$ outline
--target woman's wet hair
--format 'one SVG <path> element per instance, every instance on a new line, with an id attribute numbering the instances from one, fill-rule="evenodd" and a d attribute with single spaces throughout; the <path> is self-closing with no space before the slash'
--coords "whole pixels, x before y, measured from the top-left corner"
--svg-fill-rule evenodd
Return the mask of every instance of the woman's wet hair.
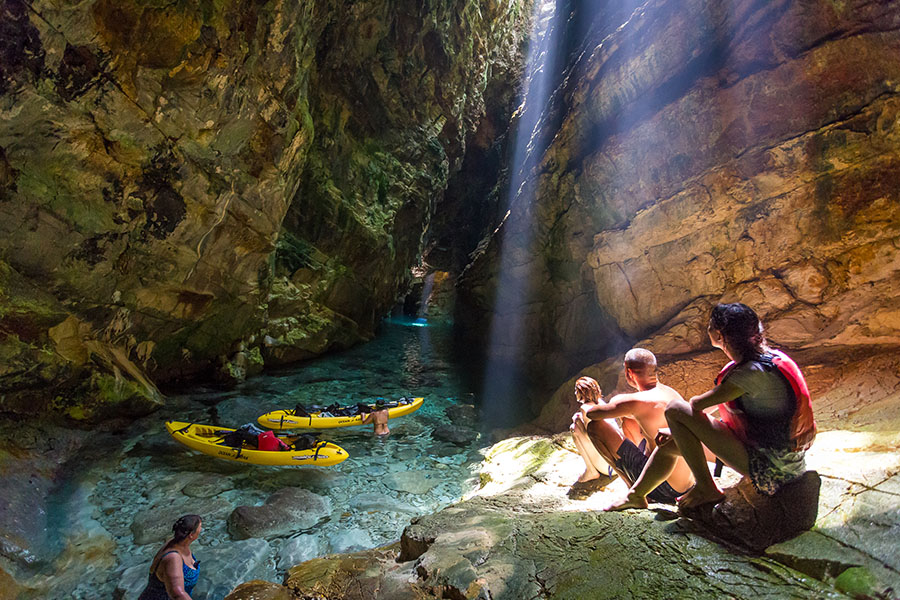
<path id="1" fill-rule="evenodd" d="M 202 520 L 200 516 L 195 514 L 189 514 L 181 517 L 175 522 L 172 528 L 173 532 L 173 538 L 165 545 L 167 547 L 180 542 L 184 540 L 198 528 Z"/>
<path id="2" fill-rule="evenodd" d="M 742 303 L 731 303 L 729 304 L 720 304 L 714 307 L 710 319 L 709 327 L 719 332 L 733 349 L 739 352 L 743 360 L 748 360 L 766 352 L 766 343 L 762 323 L 753 309 Z"/>
<path id="3" fill-rule="evenodd" d="M 575 386 L 576 392 L 580 392 L 584 397 L 586 402 L 599 402 L 601 395 L 601 390 L 597 381 L 589 377 L 581 377 L 576 381 Z"/>

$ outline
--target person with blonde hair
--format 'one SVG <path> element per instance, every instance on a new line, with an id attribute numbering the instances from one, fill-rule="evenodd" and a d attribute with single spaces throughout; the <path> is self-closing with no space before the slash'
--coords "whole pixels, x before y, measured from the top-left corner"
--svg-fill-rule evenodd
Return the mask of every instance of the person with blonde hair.
<path id="1" fill-rule="evenodd" d="M 613 473 L 606 462 L 593 445 L 587 431 L 587 422 L 580 407 L 587 405 L 598 405 L 602 399 L 600 386 L 597 381 L 590 377 L 580 377 L 575 383 L 575 399 L 579 406 L 579 410 L 573 415 L 570 428 L 577 451 L 585 463 L 585 471 L 570 488 L 570 495 L 581 496 L 600 489 L 613 480 Z"/>
<path id="2" fill-rule="evenodd" d="M 624 367 L 626 382 L 638 391 L 616 395 L 605 404 L 582 404 L 581 411 L 591 445 L 630 487 L 637 480 L 656 445 L 655 440 L 659 431 L 667 426 L 665 412 L 671 403 L 684 401 L 678 392 L 660 382 L 657 373 L 657 361 L 652 352 L 641 348 L 633 348 L 624 356 Z M 678 496 L 693 485 L 694 481 L 690 470 L 684 460 L 679 459 L 668 474 L 654 486 L 648 495 L 651 501 L 674 504 Z M 623 419 L 623 427 L 617 426 L 616 419 Z"/>

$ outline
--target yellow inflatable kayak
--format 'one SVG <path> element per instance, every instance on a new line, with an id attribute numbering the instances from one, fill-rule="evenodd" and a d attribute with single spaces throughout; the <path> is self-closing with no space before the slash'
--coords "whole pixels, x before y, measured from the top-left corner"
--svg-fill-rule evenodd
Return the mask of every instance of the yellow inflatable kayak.
<path id="1" fill-rule="evenodd" d="M 337 464 L 349 458 L 347 452 L 337 445 L 322 441 L 318 442 L 311 448 L 303 450 L 261 451 L 245 444 L 240 449 L 224 444 L 225 435 L 236 430 L 206 425 L 175 421 L 169 421 L 165 424 L 167 430 L 175 440 L 188 447 L 217 458 L 260 465 L 285 466 L 329 466 Z M 290 446 L 298 436 L 286 436 L 279 438 Z"/>
<path id="2" fill-rule="evenodd" d="M 361 425 L 367 414 L 359 414 L 348 416 L 332 416 L 326 411 L 312 411 L 304 415 L 298 415 L 296 410 L 279 410 L 266 413 L 258 418 L 258 422 L 265 427 L 276 430 L 287 429 L 326 429 Z M 422 406 L 425 398 L 419 397 L 417 398 L 404 398 L 399 401 L 385 404 L 389 418 L 395 418 L 413 413 Z M 372 411 L 376 409 L 376 404 L 368 404 Z"/>

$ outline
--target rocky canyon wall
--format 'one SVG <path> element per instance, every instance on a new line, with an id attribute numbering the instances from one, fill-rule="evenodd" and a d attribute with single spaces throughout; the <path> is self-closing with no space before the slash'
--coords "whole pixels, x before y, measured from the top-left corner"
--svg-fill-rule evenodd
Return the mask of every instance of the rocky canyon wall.
<path id="1" fill-rule="evenodd" d="M 79 420 L 148 410 L 160 401 L 155 385 L 217 372 L 222 379 L 238 379 L 267 363 L 290 362 L 370 338 L 378 321 L 402 293 L 436 203 L 459 164 L 494 88 L 515 80 L 529 12 L 524 2 L 364 2 L 91 0 L 77 3 L 1 0 L 0 11 L 0 409 L 7 414 L 55 413 Z"/>
<path id="2" fill-rule="evenodd" d="M 621 349 L 619 340 L 645 345 L 661 355 L 672 383 L 687 393 L 707 389 L 721 357 L 711 354 L 705 331 L 710 307 L 718 301 L 742 301 L 756 308 L 767 324 L 770 340 L 798 356 L 806 368 L 824 373 L 816 386 L 837 385 L 836 370 L 850 364 L 866 365 L 873 354 L 896 353 L 900 338 L 900 5 L 892 2 L 649 0 L 611 27 L 604 20 L 612 9 L 599 2 L 594 23 L 546 115 L 560 123 L 509 216 L 462 278 L 460 303 L 475 320 L 524 323 L 525 341 L 521 346 L 495 349 L 524 361 L 550 387 Z M 500 252 L 515 255 L 515 275 L 529 293 L 515 297 L 495 288 Z M 877 368 L 896 372 L 897 360 Z M 597 367 L 613 385 L 616 375 Z M 897 394 L 896 385 L 874 393 Z"/>

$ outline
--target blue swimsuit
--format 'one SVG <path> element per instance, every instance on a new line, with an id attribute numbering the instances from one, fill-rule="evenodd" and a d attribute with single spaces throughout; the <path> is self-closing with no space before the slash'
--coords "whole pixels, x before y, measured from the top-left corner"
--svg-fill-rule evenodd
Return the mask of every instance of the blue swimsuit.
<path id="1" fill-rule="evenodd" d="M 166 590 L 165 585 L 155 574 L 155 567 L 159 564 L 158 560 L 149 574 L 147 586 L 141 594 L 138 600 L 170 600 Z M 195 568 L 190 568 L 187 564 L 183 562 L 183 570 L 184 588 L 187 594 L 190 595 L 199 578 L 199 567 Z M 160 560 L 165 556 L 174 552 L 179 552 L 176 550 L 171 550 L 160 556 Z M 192 554 L 195 565 L 200 564 Z"/>

